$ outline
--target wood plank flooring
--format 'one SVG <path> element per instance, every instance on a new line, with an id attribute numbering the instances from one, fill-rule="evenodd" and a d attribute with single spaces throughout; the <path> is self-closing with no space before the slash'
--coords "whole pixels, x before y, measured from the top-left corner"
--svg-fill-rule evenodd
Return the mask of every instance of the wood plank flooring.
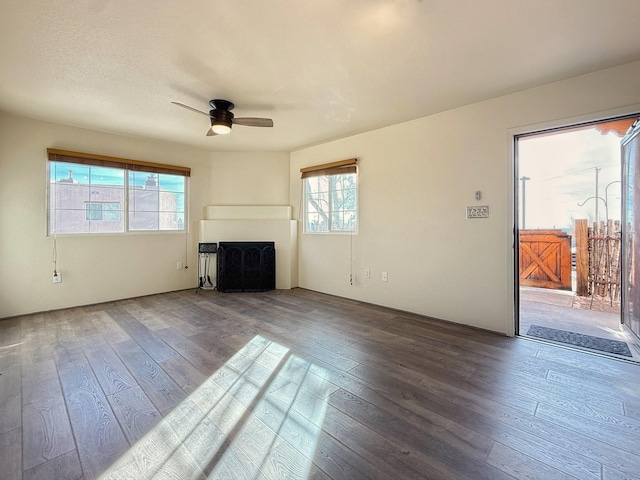
<path id="1" fill-rule="evenodd" d="M 640 366 L 521 338 L 509 338 L 471 328 L 300 289 L 262 293 L 227 294 L 189 290 L 0 320 L 0 479 L 28 479 L 163 478 L 190 479 L 448 479 L 640 479 Z"/>

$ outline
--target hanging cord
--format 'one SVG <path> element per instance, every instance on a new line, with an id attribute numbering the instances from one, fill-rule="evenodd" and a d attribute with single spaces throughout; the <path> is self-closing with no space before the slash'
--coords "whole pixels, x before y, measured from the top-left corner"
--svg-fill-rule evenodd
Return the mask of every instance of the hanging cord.
<path id="1" fill-rule="evenodd" d="M 58 275 L 57 270 L 57 235 L 54 235 L 53 246 L 51 260 L 53 264 L 54 268 L 53 273 L 54 277 Z"/>
<path id="2" fill-rule="evenodd" d="M 184 269 L 188 269 L 189 249 L 189 237 L 187 229 L 187 225 L 185 223 L 185 258 Z"/>

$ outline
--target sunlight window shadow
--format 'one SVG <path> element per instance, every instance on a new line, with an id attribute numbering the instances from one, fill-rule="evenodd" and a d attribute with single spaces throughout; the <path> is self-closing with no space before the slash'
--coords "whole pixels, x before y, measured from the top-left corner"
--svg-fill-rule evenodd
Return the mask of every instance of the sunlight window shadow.
<path id="1" fill-rule="evenodd" d="M 242 348 L 114 463 L 100 478 L 104 479 L 145 478 L 209 479 L 220 478 L 272 478 L 286 472 L 287 478 L 305 478 L 310 470 L 326 409 L 326 397 L 338 388 L 327 381 L 327 371 L 293 354 L 288 348 L 257 335 Z"/>

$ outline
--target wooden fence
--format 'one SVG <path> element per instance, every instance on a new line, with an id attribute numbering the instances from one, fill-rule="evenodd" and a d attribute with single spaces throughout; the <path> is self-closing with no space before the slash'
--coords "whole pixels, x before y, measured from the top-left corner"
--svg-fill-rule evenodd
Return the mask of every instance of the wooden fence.
<path id="1" fill-rule="evenodd" d="M 588 296 L 595 295 L 608 298 L 615 301 L 620 300 L 621 258 L 621 230 L 619 221 L 612 221 L 589 224 L 586 219 L 575 220 L 576 252 L 576 279 L 577 283 L 576 294 L 580 296 Z"/>
<path id="2" fill-rule="evenodd" d="M 520 278 L 520 285 L 542 288 L 572 290 L 571 269 L 571 238 L 565 231 L 553 229 L 554 230 L 520 230 L 519 272 Z"/>

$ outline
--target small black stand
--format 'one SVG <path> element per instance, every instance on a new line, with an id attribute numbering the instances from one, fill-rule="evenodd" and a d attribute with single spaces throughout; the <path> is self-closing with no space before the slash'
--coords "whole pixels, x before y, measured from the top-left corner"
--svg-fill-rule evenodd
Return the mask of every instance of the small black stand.
<path id="1" fill-rule="evenodd" d="M 199 255 L 198 262 L 198 286 L 195 293 L 198 293 L 199 290 L 213 290 L 216 288 L 212 281 L 211 282 L 210 271 L 211 257 L 217 253 L 217 243 L 199 243 L 198 250 Z"/>

